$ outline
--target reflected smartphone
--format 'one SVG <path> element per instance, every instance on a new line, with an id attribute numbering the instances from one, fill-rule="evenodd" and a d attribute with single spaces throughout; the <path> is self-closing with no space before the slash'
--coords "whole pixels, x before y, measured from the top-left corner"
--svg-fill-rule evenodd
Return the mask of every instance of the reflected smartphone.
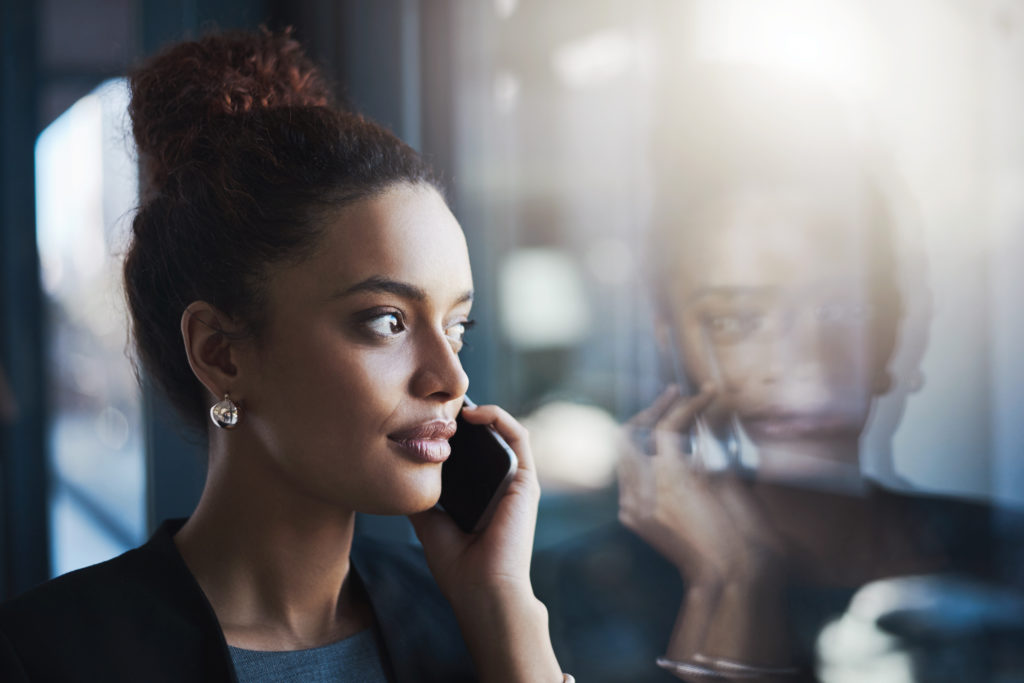
<path id="1" fill-rule="evenodd" d="M 505 441 L 491 426 L 471 424 L 463 419 L 461 413 L 457 418 L 457 431 L 450 440 L 451 453 L 442 466 L 442 486 L 439 504 L 453 519 L 461 530 L 468 533 L 476 533 L 484 529 L 493 515 L 498 503 L 514 476 L 517 468 L 517 456 Z M 463 404 L 473 407 L 473 403 L 466 397 Z"/>

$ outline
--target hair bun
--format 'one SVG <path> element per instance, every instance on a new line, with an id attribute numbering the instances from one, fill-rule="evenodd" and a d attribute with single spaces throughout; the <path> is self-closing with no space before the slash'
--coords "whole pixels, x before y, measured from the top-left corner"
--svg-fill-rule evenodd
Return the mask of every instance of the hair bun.
<path id="1" fill-rule="evenodd" d="M 333 99 L 326 81 L 288 29 L 278 34 L 264 28 L 258 33 L 235 32 L 208 36 L 197 41 L 178 44 L 144 64 L 130 76 L 131 100 L 129 110 L 143 173 L 143 190 L 147 194 L 160 188 L 173 171 L 190 163 L 197 142 L 211 124 L 223 123 L 224 117 L 239 116 L 263 109 L 286 107 L 332 106 Z"/>

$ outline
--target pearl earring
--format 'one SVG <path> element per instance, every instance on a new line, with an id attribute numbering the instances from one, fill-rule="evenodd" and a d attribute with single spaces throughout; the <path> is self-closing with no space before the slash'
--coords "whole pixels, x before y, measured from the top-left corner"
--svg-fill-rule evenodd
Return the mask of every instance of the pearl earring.
<path id="1" fill-rule="evenodd" d="M 230 395 L 225 393 L 224 398 L 220 401 L 214 404 L 210 409 L 210 415 L 211 419 L 216 426 L 223 429 L 233 429 L 238 423 L 240 414 L 238 405 L 230 399 Z"/>

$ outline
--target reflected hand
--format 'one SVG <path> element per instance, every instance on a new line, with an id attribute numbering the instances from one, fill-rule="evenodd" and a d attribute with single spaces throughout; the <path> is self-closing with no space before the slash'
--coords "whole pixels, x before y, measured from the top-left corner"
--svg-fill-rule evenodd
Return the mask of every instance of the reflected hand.
<path id="1" fill-rule="evenodd" d="M 620 520 L 669 560 L 692 582 L 717 583 L 754 576 L 764 571 L 783 554 L 781 541 L 765 519 L 748 482 L 731 473 L 704 473 L 694 465 L 695 455 L 686 453 L 687 435 L 700 415 L 708 410 L 716 395 L 715 387 L 707 386 L 695 397 L 680 396 L 676 387 L 670 387 L 650 407 L 633 418 L 627 427 L 627 436 L 619 466 L 620 492 Z M 641 434 L 650 454 L 638 446 L 635 437 Z"/>
<path id="2" fill-rule="evenodd" d="M 695 464 L 701 454 L 685 453 L 689 430 L 714 401 L 715 388 L 707 386 L 695 397 L 682 397 L 673 386 L 629 423 L 620 466 L 620 520 L 677 567 L 688 583 L 686 597 L 666 654 L 679 661 L 698 653 L 734 658 L 741 661 L 776 663 L 789 661 L 783 626 L 780 584 L 788 552 L 762 509 L 751 482 L 731 472 L 703 472 Z M 635 437 L 640 434 L 647 449 L 638 447 Z"/>

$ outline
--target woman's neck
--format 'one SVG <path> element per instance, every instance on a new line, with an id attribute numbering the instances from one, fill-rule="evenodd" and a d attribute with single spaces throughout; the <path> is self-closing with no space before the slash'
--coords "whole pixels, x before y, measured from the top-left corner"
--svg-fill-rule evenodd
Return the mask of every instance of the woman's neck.
<path id="1" fill-rule="evenodd" d="M 310 648 L 339 640 L 367 627 L 373 618 L 350 570 L 349 558 L 354 528 L 354 513 L 303 494 L 287 484 L 286 478 L 267 458 L 255 453 L 217 452 L 211 447 L 208 480 L 197 509 L 174 539 L 185 561 L 208 598 L 230 645 L 257 650 L 289 650 Z"/>
<path id="2" fill-rule="evenodd" d="M 769 480 L 788 481 L 792 483 L 801 483 L 826 490 L 853 492 L 862 492 L 867 487 L 859 466 L 859 443 L 857 438 L 842 438 L 802 436 L 797 438 L 757 438 L 756 443 L 759 475 Z"/>

